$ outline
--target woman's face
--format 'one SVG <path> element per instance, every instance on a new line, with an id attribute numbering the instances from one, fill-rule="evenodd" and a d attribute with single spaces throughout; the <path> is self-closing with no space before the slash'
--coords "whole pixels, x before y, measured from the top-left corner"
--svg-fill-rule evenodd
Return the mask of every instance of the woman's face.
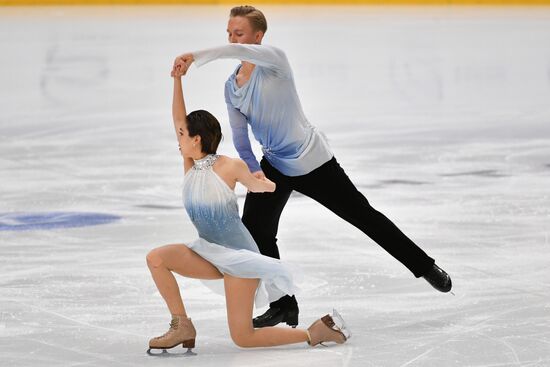
<path id="1" fill-rule="evenodd" d="M 181 152 L 184 156 L 189 157 L 193 156 L 201 151 L 200 139 L 199 135 L 190 138 L 186 125 L 179 128 L 178 140 L 179 146 Z"/>
<path id="2" fill-rule="evenodd" d="M 246 17 L 238 16 L 229 18 L 227 30 L 228 36 L 228 40 L 230 43 L 251 44 L 260 44 L 263 37 L 263 32 L 259 31 L 254 31 L 249 21 Z"/>

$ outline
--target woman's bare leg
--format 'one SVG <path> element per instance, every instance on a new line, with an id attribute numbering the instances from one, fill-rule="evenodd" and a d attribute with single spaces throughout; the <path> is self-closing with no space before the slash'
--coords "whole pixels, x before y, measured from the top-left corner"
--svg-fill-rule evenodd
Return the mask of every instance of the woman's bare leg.
<path id="1" fill-rule="evenodd" d="M 306 330 L 277 327 L 267 327 L 259 329 L 253 329 L 252 317 L 254 298 L 259 279 L 250 279 L 238 278 L 225 274 L 224 281 L 227 309 L 227 314 L 231 337 L 236 344 L 241 347 L 262 347 L 282 345 L 304 342 L 308 341 L 308 335 Z"/>
<path id="2" fill-rule="evenodd" d="M 157 287 L 161 295 L 165 301 L 172 315 L 179 315 L 187 317 L 177 282 L 172 272 L 175 272 L 185 277 L 201 279 L 220 279 L 224 276 L 213 265 L 182 244 L 168 245 L 156 248 L 150 251 L 146 257 L 148 266 Z"/>

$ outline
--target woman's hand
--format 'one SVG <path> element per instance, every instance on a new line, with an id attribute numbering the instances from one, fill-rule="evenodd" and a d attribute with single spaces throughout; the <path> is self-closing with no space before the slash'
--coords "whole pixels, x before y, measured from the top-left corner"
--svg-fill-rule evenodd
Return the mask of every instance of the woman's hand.
<path id="1" fill-rule="evenodd" d="M 182 65 L 174 65 L 174 66 L 171 72 L 171 77 L 176 78 L 181 78 L 181 76 L 185 75 L 187 70 L 184 68 L 182 68 Z"/>
<path id="2" fill-rule="evenodd" d="M 260 180 L 262 180 L 266 178 L 266 177 L 262 170 L 258 170 L 260 171 L 257 171 L 251 174 L 255 177 Z"/>
<path id="3" fill-rule="evenodd" d="M 179 56 L 175 59 L 172 72 L 172 76 L 181 77 L 182 75 L 186 75 L 187 71 L 191 65 L 194 61 L 194 58 L 192 54 L 188 53 L 187 54 L 183 54 Z"/>
<path id="4" fill-rule="evenodd" d="M 245 162 L 240 159 L 233 159 L 234 171 L 236 176 L 236 180 L 242 183 L 247 188 L 249 192 L 273 192 L 276 188 L 276 184 L 267 178 L 265 176 L 262 171 L 258 171 L 254 173 L 255 174 L 250 173 L 249 169 Z"/>

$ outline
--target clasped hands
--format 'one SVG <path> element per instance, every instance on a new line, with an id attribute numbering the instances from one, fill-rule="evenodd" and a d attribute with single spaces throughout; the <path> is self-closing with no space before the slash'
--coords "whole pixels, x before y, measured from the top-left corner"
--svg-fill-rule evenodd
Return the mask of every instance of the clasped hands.
<path id="1" fill-rule="evenodd" d="M 189 68 L 194 61 L 194 58 L 192 54 L 188 53 L 187 54 L 183 54 L 177 57 L 174 62 L 173 68 L 171 72 L 171 77 L 180 77 L 186 74 Z"/>

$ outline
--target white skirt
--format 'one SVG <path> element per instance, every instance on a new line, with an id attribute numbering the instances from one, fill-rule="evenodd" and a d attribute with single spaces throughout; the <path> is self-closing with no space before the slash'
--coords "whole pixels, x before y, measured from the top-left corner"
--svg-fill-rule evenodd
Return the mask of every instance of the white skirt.
<path id="1" fill-rule="evenodd" d="M 243 249 L 238 250 L 225 247 L 208 241 L 200 237 L 186 246 L 216 267 L 223 274 L 228 274 L 232 276 L 241 278 L 258 279 L 260 280 L 255 297 L 255 306 L 259 308 L 279 299 L 285 295 L 294 295 L 298 290 L 294 283 L 293 271 L 291 271 L 290 266 L 277 259 L 262 255 L 249 250 Z M 203 280 L 204 284 L 218 294 L 224 295 L 224 288 L 220 280 Z"/>

